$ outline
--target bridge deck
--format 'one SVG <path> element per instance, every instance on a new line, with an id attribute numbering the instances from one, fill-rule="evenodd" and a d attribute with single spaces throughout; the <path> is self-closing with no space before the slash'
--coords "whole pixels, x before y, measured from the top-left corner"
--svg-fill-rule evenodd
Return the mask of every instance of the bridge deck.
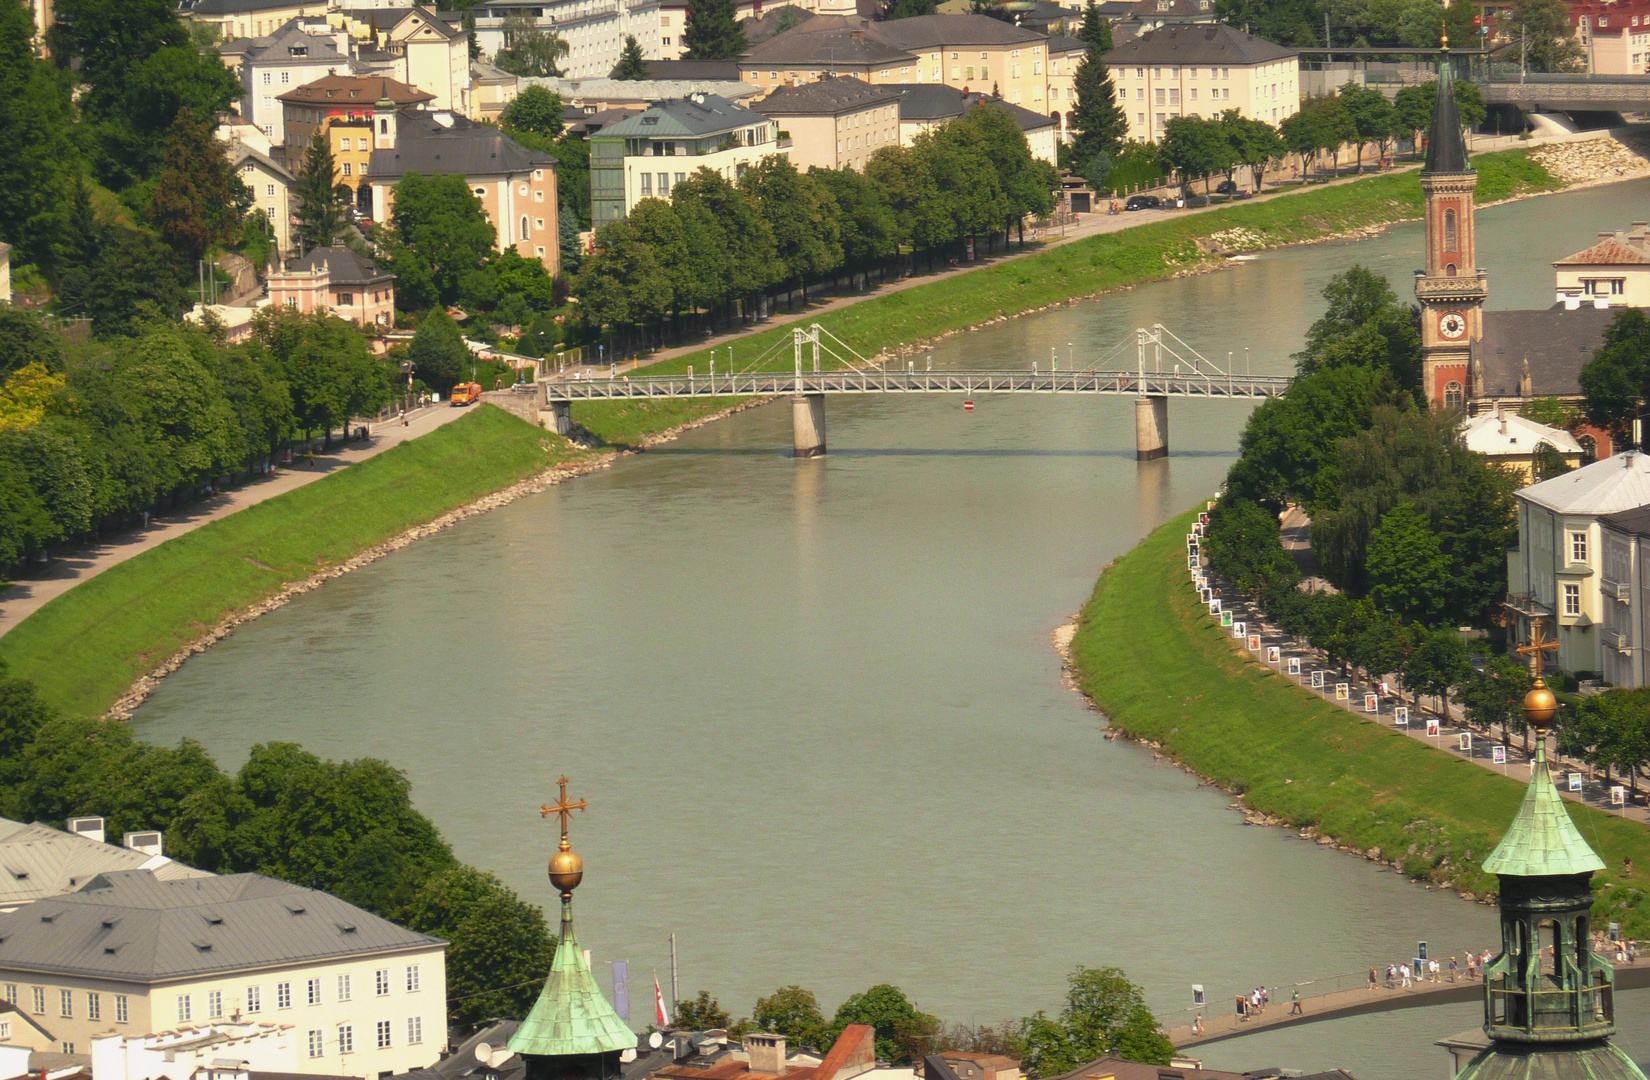
<path id="1" fill-rule="evenodd" d="M 769 372 L 557 380 L 542 381 L 546 402 L 593 400 L 820 394 L 940 393 L 947 394 L 1094 394 L 1242 399 L 1254 400 L 1282 396 L 1292 381 L 1290 377 L 1191 373 L 1143 373 L 1124 371 L 1058 371 L 992 370 L 888 371 L 872 368 L 811 373 Z"/>
<path id="2" fill-rule="evenodd" d="M 1484 999 L 1482 981 L 1459 976 L 1457 982 L 1417 983 L 1406 989 L 1388 988 L 1383 980 L 1374 990 L 1365 986 L 1302 998 L 1302 1014 L 1292 1015 L 1286 989 L 1281 991 L 1262 1014 L 1239 1021 L 1232 1001 L 1210 1004 L 1200 1035 L 1193 1035 L 1189 1025 L 1167 1030 L 1168 1039 L 1178 1048 L 1222 1041 L 1276 1028 L 1336 1019 L 1363 1014 Z M 1618 991 L 1650 987 L 1650 955 L 1633 965 L 1615 964 L 1615 985 Z"/>

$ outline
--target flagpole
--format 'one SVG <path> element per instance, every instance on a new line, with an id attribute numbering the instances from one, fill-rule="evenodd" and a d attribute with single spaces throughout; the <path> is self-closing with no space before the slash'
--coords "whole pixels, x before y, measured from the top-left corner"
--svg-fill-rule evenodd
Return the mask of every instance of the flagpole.
<path id="1" fill-rule="evenodd" d="M 672 1013 L 674 1016 L 674 1009 L 680 998 L 678 976 L 676 937 L 673 931 L 670 936 L 671 954 L 672 998 Z"/>

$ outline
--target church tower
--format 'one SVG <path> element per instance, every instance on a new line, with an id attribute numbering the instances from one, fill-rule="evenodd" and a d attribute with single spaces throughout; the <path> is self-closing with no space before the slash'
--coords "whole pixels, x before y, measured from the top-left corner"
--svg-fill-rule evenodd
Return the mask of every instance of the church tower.
<path id="1" fill-rule="evenodd" d="M 559 814 L 561 821 L 560 847 L 549 863 L 549 880 L 560 893 L 562 904 L 560 934 L 549 975 L 535 1004 L 508 1042 L 508 1049 L 524 1058 L 526 1080 L 614 1080 L 621 1075 L 621 1055 L 636 1049 L 637 1037 L 599 990 L 575 935 L 572 908 L 573 890 L 582 882 L 583 860 L 571 850 L 567 822 L 572 811 L 586 809 L 586 801 L 568 802 L 566 778 L 561 776 L 559 804 L 540 808 L 543 815 Z"/>
<path id="2" fill-rule="evenodd" d="M 1425 200 L 1425 269 L 1416 272 L 1415 291 L 1422 315 L 1423 390 L 1431 407 L 1464 409 L 1472 389 L 1469 370 L 1472 343 L 1482 339 L 1482 306 L 1487 295 L 1487 276 L 1476 268 L 1473 199 L 1477 175 L 1468 162 L 1446 40 L 1438 71 L 1438 88 L 1425 162 L 1420 178 Z"/>
<path id="3" fill-rule="evenodd" d="M 1492 1042 L 1457 1075 L 1457 1080 L 1529 1080 L 1533 1078 L 1587 1077 L 1591 1080 L 1645 1080 L 1630 1058 L 1613 1044 L 1613 967 L 1591 950 L 1592 874 L 1606 867 L 1578 831 L 1552 781 L 1545 757 L 1546 734 L 1556 715 L 1557 701 L 1538 676 L 1523 704 L 1527 721 L 1536 732 L 1536 752 L 1525 798 L 1510 828 L 1482 866 L 1498 877 L 1502 952 L 1484 970 L 1484 1030 Z"/>

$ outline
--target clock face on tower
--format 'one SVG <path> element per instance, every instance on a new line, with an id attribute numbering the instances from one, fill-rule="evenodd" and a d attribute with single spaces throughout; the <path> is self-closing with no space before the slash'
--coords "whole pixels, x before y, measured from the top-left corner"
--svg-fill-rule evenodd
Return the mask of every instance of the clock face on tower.
<path id="1" fill-rule="evenodd" d="M 1455 340 L 1464 336 L 1467 330 L 1467 323 L 1463 316 L 1456 312 L 1448 312 L 1441 317 L 1438 324 L 1441 335 L 1446 339 Z"/>

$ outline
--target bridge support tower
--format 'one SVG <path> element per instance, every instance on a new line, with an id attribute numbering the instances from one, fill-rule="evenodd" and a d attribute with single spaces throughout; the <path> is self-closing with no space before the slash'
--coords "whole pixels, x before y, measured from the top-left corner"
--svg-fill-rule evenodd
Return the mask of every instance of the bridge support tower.
<path id="1" fill-rule="evenodd" d="M 803 393 L 793 395 L 793 442 L 794 456 L 798 458 L 808 458 L 826 455 L 825 395 L 821 393 Z"/>
<path id="2" fill-rule="evenodd" d="M 540 425 L 563 437 L 572 435 L 573 426 L 570 413 L 571 401 L 549 400 L 541 407 L 539 417 Z"/>
<path id="3" fill-rule="evenodd" d="M 1137 461 L 1154 460 L 1168 455 L 1168 397 L 1160 395 L 1136 397 L 1136 427 Z"/>

